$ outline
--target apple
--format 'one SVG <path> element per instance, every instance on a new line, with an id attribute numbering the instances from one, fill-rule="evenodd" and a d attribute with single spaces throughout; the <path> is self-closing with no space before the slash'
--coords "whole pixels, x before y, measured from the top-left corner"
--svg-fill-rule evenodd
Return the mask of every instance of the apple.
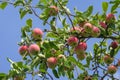
<path id="1" fill-rule="evenodd" d="M 118 42 L 117 41 L 113 41 L 113 43 L 112 41 L 110 46 L 114 49 L 116 49 L 118 46 Z"/>
<path id="2" fill-rule="evenodd" d="M 78 60 L 84 60 L 86 56 L 86 54 L 84 53 L 82 54 L 76 54 Z"/>
<path id="3" fill-rule="evenodd" d="M 71 32 L 75 32 L 80 33 L 81 31 L 81 29 L 79 27 L 75 26 L 71 28 L 70 31 Z"/>
<path id="4" fill-rule="evenodd" d="M 33 39 L 38 40 L 40 40 L 42 38 L 43 32 L 42 30 L 38 28 L 34 28 L 32 31 L 32 35 Z"/>
<path id="5" fill-rule="evenodd" d="M 108 66 L 108 70 L 107 70 L 109 74 L 115 74 L 117 70 L 117 67 L 113 65 L 109 65 L 111 66 Z"/>
<path id="6" fill-rule="evenodd" d="M 102 28 L 106 29 L 107 27 L 107 25 L 103 22 L 101 22 L 99 23 Z"/>
<path id="7" fill-rule="evenodd" d="M 92 35 L 94 37 L 98 37 L 100 34 L 100 29 L 97 27 L 93 26 Z"/>
<path id="8" fill-rule="evenodd" d="M 31 44 L 29 47 L 29 53 L 34 54 L 36 54 L 40 52 L 40 47 L 36 44 Z"/>
<path id="9" fill-rule="evenodd" d="M 13 80 L 24 80 L 24 77 L 20 76 L 15 76 Z"/>
<path id="10" fill-rule="evenodd" d="M 63 58 L 65 60 L 66 59 L 65 55 L 61 54 L 59 55 L 58 55 L 57 59 L 59 59 Z"/>
<path id="11" fill-rule="evenodd" d="M 103 61 L 107 64 L 111 64 L 113 61 L 114 60 L 110 55 L 106 54 L 103 59 L 105 60 Z"/>
<path id="12" fill-rule="evenodd" d="M 47 66 L 52 69 L 54 69 L 56 67 L 57 63 L 57 58 L 55 57 L 49 57 L 47 60 Z"/>
<path id="13" fill-rule="evenodd" d="M 75 52 L 78 54 L 85 53 L 83 52 L 87 49 L 87 45 L 86 42 L 80 42 L 75 48 Z"/>
<path id="14" fill-rule="evenodd" d="M 69 37 L 67 41 L 68 45 L 72 46 L 73 47 L 77 45 L 78 43 L 78 38 L 74 36 L 70 36 L 72 37 Z"/>
<path id="15" fill-rule="evenodd" d="M 21 47 L 20 45 L 19 51 L 20 55 L 24 55 L 24 54 L 28 53 L 28 46 L 24 45 L 22 45 Z"/>
<path id="16" fill-rule="evenodd" d="M 50 15 L 52 16 L 56 16 L 58 14 L 59 10 L 56 6 L 55 7 L 54 5 L 49 7 L 50 9 Z"/>
<path id="17" fill-rule="evenodd" d="M 87 22 L 87 23 L 84 24 L 83 27 L 87 33 L 91 33 L 93 28 L 93 25 L 92 24 Z"/>
<path id="18" fill-rule="evenodd" d="M 115 20 L 115 15 L 113 13 L 109 13 L 106 17 L 106 22 L 111 23 Z"/>

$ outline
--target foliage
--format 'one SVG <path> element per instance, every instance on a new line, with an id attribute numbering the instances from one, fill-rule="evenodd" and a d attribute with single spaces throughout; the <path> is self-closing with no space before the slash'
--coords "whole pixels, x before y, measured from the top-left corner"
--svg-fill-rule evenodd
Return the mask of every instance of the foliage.
<path id="1" fill-rule="evenodd" d="M 94 10 L 94 6 L 90 5 L 84 12 L 80 11 L 75 8 L 74 9 L 74 13 L 70 13 L 72 12 L 67 8 L 68 0 L 39 0 L 36 4 L 32 4 L 33 0 L 17 0 L 11 1 L 7 0 L 5 1 L 0 1 L 0 9 L 4 9 L 9 5 L 13 5 L 15 8 L 18 7 L 20 15 L 20 19 L 23 19 L 26 15 L 30 14 L 36 16 L 36 18 L 38 18 L 43 21 L 44 26 L 48 25 L 51 28 L 47 29 L 44 27 L 45 28 L 42 30 L 44 34 L 44 38 L 43 35 L 36 32 L 36 36 L 33 36 L 33 32 L 32 19 L 30 18 L 26 20 L 26 24 L 25 26 L 21 28 L 21 42 L 17 45 L 21 46 L 25 45 L 29 47 L 32 44 L 36 44 L 40 47 L 38 49 L 34 48 L 33 49 L 35 54 L 31 54 L 28 47 L 28 51 L 24 51 L 24 54 L 21 55 L 23 60 L 19 62 L 15 62 L 8 58 L 7 59 L 11 64 L 11 69 L 10 69 L 8 74 L 2 73 L 0 73 L 0 80 L 8 79 L 12 79 L 19 78 L 20 80 L 24 80 L 27 74 L 31 74 L 33 77 L 37 75 L 38 76 L 42 79 L 49 79 L 53 80 L 53 78 L 49 72 L 49 69 L 51 69 L 53 73 L 54 77 L 59 78 L 62 76 L 66 77 L 71 80 L 103 80 L 106 78 L 114 80 L 119 80 L 113 75 L 115 74 L 109 74 L 108 71 L 107 67 L 111 65 L 113 65 L 118 69 L 119 69 L 119 65 L 118 63 L 119 59 L 115 57 L 118 55 L 120 48 L 120 15 L 116 16 L 118 12 L 117 8 L 118 9 L 120 5 L 120 0 L 112 0 L 109 2 L 103 2 L 102 5 L 103 13 L 99 14 L 101 13 L 92 14 L 93 10 Z M 86 50 L 89 46 L 88 41 L 92 39 L 96 39 L 95 38 L 99 40 L 99 43 L 94 43 L 93 50 L 94 51 L 90 52 Z M 112 63 L 110 63 L 105 60 L 109 59 L 104 58 L 105 55 L 109 55 L 113 59 Z M 75 36 L 78 40 L 79 41 L 73 39 L 69 40 L 72 45 L 68 45 L 68 40 L 70 36 Z M 114 45 L 115 44 L 108 44 L 108 41 L 114 42 L 114 41 L 118 42 Z M 48 58 L 51 58 L 49 57 L 53 57 L 56 59 L 51 59 L 50 63 L 48 63 Z M 35 9 L 40 10 L 42 10 L 40 14 L 35 11 Z M 92 30 L 94 26 L 95 28 L 94 33 Z M 88 45 L 83 44 L 80 42 L 84 42 Z M 107 13 L 109 8 L 111 12 Z M 62 23 L 60 24 L 62 25 L 58 25 L 58 22 Z M 111 7 L 108 6 L 110 5 Z M 38 38 L 33 38 L 36 37 Z"/>

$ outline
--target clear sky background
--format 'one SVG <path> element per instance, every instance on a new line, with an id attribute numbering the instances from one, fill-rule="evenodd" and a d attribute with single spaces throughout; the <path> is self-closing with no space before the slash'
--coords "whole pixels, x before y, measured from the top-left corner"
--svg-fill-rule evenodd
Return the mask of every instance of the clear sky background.
<path id="1" fill-rule="evenodd" d="M 10 68 L 10 64 L 7 60 L 6 58 L 8 57 L 9 58 L 13 60 L 14 61 L 18 61 L 22 60 L 22 58 L 19 54 L 18 51 L 19 45 L 18 47 L 17 43 L 20 42 L 21 38 L 20 39 L 21 33 L 21 27 L 25 25 L 25 23 L 26 19 L 31 18 L 33 19 L 33 27 L 39 27 L 43 29 L 42 23 L 41 22 L 38 18 L 33 15 L 29 15 L 25 16 L 26 17 L 21 20 L 19 16 L 19 12 L 18 8 L 14 8 L 14 7 L 10 5 L 4 10 L 0 10 L 0 73 L 3 72 L 7 73 L 8 72 Z M 79 10 L 81 11 L 85 11 L 86 10 L 88 6 L 93 5 L 94 5 L 94 13 L 98 12 L 102 12 L 102 7 L 101 5 L 102 1 L 111 1 L 109 0 L 69 0 L 69 2 L 67 6 L 73 11 L 74 6 L 75 7 Z M 90 45 L 92 44 L 88 44 L 88 46 Z M 27 79 L 25 80 L 29 80 L 31 79 Z M 34 1 L 36 1 L 34 0 L 32 0 Z M 91 47 L 90 49 L 92 49 Z M 62 78 L 60 79 L 62 80 Z M 36 0 L 37 1 L 39 0 Z"/>

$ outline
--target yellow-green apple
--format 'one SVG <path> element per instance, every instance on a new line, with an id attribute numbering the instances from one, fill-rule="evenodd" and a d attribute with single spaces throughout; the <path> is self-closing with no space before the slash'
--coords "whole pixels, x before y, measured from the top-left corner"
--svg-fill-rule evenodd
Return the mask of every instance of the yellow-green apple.
<path id="1" fill-rule="evenodd" d="M 114 60 L 110 55 L 106 54 L 103 59 L 105 60 L 103 61 L 107 64 L 111 64 L 113 61 Z"/>
<path id="2" fill-rule="evenodd" d="M 52 69 L 54 69 L 56 67 L 57 63 L 57 58 L 55 57 L 49 57 L 47 60 L 47 66 Z"/>
<path id="3" fill-rule="evenodd" d="M 31 44 L 29 47 L 29 53 L 34 54 L 32 55 L 37 54 L 40 52 L 40 47 L 36 44 Z"/>
<path id="4" fill-rule="evenodd" d="M 38 40 L 40 40 L 42 38 L 43 32 L 42 30 L 38 28 L 34 28 L 32 31 L 32 35 L 33 39 Z"/>
<path id="5" fill-rule="evenodd" d="M 86 56 L 86 54 L 84 53 L 82 54 L 76 54 L 78 60 L 84 60 Z"/>
<path id="6" fill-rule="evenodd" d="M 108 66 L 108 73 L 111 74 L 115 74 L 117 70 L 117 67 L 113 65 L 109 65 L 111 66 Z"/>

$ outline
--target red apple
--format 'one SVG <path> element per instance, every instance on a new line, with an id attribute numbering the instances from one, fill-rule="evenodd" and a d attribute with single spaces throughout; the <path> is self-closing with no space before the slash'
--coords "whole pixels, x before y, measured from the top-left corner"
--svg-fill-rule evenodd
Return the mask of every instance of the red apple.
<path id="1" fill-rule="evenodd" d="M 113 61 L 114 60 L 110 55 L 106 54 L 103 59 L 105 60 L 103 61 L 107 64 L 111 64 Z"/>
<path id="2" fill-rule="evenodd" d="M 32 35 L 33 39 L 38 40 L 40 40 L 42 38 L 43 32 L 41 29 L 37 28 L 36 28 L 32 30 Z"/>
<path id="3" fill-rule="evenodd" d="M 109 65 L 111 66 L 108 66 L 108 73 L 111 74 L 115 74 L 117 70 L 117 67 L 113 65 Z"/>
<path id="4" fill-rule="evenodd" d="M 100 26 L 105 29 L 107 28 L 107 26 L 104 22 L 100 22 Z"/>
<path id="5" fill-rule="evenodd" d="M 55 57 L 51 57 L 47 59 L 47 66 L 52 69 L 54 69 L 56 67 L 57 63 L 57 58 Z"/>
<path id="6" fill-rule="evenodd" d="M 50 6 L 50 15 L 52 16 L 56 16 L 58 14 L 59 10 L 56 6 L 52 5 L 54 6 Z"/>
<path id="7" fill-rule="evenodd" d="M 68 45 L 72 46 L 73 47 L 77 45 L 78 43 L 78 38 L 74 36 L 70 36 L 72 37 L 69 37 L 67 41 Z"/>
<path id="8" fill-rule="evenodd" d="M 36 44 L 31 44 L 29 47 L 29 53 L 34 54 L 36 54 L 40 52 L 40 47 Z"/>
<path id="9" fill-rule="evenodd" d="M 93 25 L 92 24 L 87 22 L 87 23 L 84 24 L 83 27 L 87 33 L 91 33 L 93 28 Z"/>
<path id="10" fill-rule="evenodd" d="M 84 53 L 82 54 L 76 54 L 78 60 L 84 60 L 86 56 L 86 54 Z"/>
<path id="11" fill-rule="evenodd" d="M 116 49 L 118 46 L 118 42 L 117 41 L 113 41 L 110 46 L 114 49 Z"/>
<path id="12" fill-rule="evenodd" d="M 81 42 L 75 47 L 75 51 L 77 54 L 84 53 L 84 52 L 87 48 L 87 44 L 85 42 Z"/>
<path id="13" fill-rule="evenodd" d="M 21 47 L 20 45 L 19 51 L 20 55 L 24 55 L 24 54 L 28 53 L 28 47 L 26 45 L 22 45 Z"/>
<path id="14" fill-rule="evenodd" d="M 115 15 L 111 13 L 109 13 L 106 17 L 106 22 L 110 23 L 114 21 L 112 20 L 115 20 Z"/>
<path id="15" fill-rule="evenodd" d="M 94 37 L 98 37 L 100 34 L 100 29 L 97 27 L 93 26 L 92 35 Z"/>

